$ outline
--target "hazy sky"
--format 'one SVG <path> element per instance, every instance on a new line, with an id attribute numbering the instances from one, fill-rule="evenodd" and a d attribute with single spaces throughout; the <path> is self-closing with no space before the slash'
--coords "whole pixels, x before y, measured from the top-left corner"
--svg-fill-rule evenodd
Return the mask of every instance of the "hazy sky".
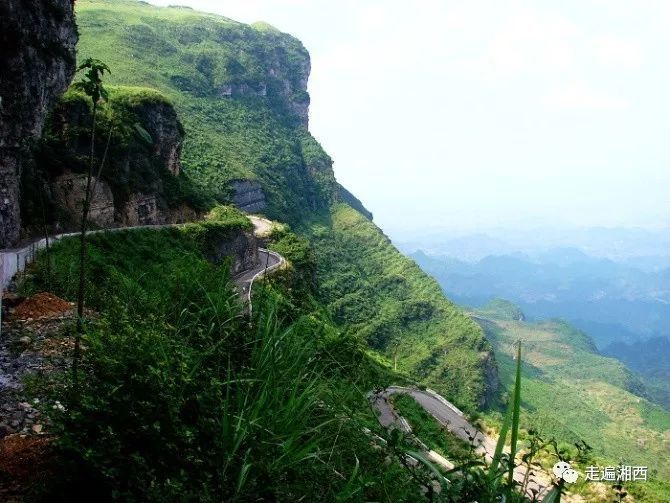
<path id="1" fill-rule="evenodd" d="M 420 220 L 431 219 L 430 227 L 463 228 L 546 225 L 668 226 L 670 219 L 670 4 L 665 0 L 567 0 L 556 1 L 474 0 L 175 0 L 151 0 L 157 4 L 182 4 L 247 22 L 263 20 L 303 40 L 312 57 L 310 129 L 335 160 L 336 176 L 374 212 L 376 222 L 392 235 L 417 226 Z"/>

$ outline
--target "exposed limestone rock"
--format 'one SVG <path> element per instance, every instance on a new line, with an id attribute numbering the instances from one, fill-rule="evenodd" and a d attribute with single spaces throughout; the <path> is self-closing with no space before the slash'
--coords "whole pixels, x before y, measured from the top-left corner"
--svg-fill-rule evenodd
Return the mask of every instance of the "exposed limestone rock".
<path id="1" fill-rule="evenodd" d="M 232 259 L 231 268 L 231 274 L 234 275 L 246 270 L 252 269 L 259 263 L 258 252 L 258 244 L 253 232 L 237 232 L 231 236 L 226 236 L 225 238 L 213 236 L 210 240 L 209 244 L 208 259 L 215 263 L 221 263 L 227 259 Z"/>
<path id="2" fill-rule="evenodd" d="M 233 191 L 233 203 L 242 211 L 249 213 L 254 213 L 259 212 L 266 208 L 266 200 L 265 195 L 259 183 L 248 180 L 239 180 L 231 183 L 231 187 Z"/>
<path id="3" fill-rule="evenodd" d="M 75 69 L 75 47 L 77 37 L 72 0 L 3 0 L 0 4 L 0 114 L 0 248 L 11 246 L 19 239 L 20 227 L 19 181 L 23 164 L 27 155 L 24 141 L 40 136 L 45 116 L 56 97 L 64 91 L 70 83 Z"/>
<path id="4" fill-rule="evenodd" d="M 495 401 L 499 391 L 500 385 L 497 364 L 495 360 L 494 354 L 491 350 L 482 354 L 484 375 L 486 384 L 485 387 L 485 391 L 480 401 L 480 407 L 484 407 L 492 405 Z"/>
<path id="5" fill-rule="evenodd" d="M 181 223 L 192 222 L 199 219 L 200 215 L 192 208 L 185 204 L 181 204 L 181 205 L 175 208 L 170 208 L 168 211 L 168 216 L 167 221 L 171 223 L 175 223 L 177 224 Z"/>
<path id="6" fill-rule="evenodd" d="M 152 225 L 166 223 L 166 215 L 159 211 L 157 201 L 155 195 L 148 195 L 136 193 L 131 195 L 121 211 L 121 223 L 125 226 Z"/>
<path id="7" fill-rule="evenodd" d="M 74 221 L 81 217 L 87 182 L 86 174 L 70 173 L 56 177 L 53 186 L 53 195 L 60 206 L 68 209 L 73 217 Z M 89 213 L 89 222 L 100 227 L 109 227 L 113 225 L 115 218 L 115 211 L 113 195 L 108 184 L 102 180 L 97 180 L 93 176 L 92 181 L 92 188 L 95 184 L 95 191 L 92 195 Z"/>
<path id="8" fill-rule="evenodd" d="M 181 164 L 181 151 L 183 142 L 184 132 L 183 128 L 178 119 L 177 114 L 173 107 L 164 103 L 147 103 L 137 107 L 135 111 L 139 117 L 143 118 L 143 124 L 154 141 L 153 152 L 155 156 L 162 160 L 163 166 L 171 173 L 175 176 L 179 175 L 182 169 Z"/>
<path id="9" fill-rule="evenodd" d="M 124 97 L 138 93 L 136 98 L 115 106 L 123 106 L 126 120 L 115 126 L 120 135 L 112 137 L 107 158 L 92 203 L 89 221 L 99 227 L 112 227 L 180 223 L 197 220 L 198 214 L 175 195 L 175 187 L 181 182 L 174 178 L 183 176 L 180 158 L 184 132 L 175 110 L 157 91 L 155 95 L 128 87 L 122 91 Z M 42 155 L 38 167 L 45 181 L 44 196 L 51 219 L 48 223 L 54 231 L 77 230 L 85 193 L 90 143 L 88 131 L 92 120 L 90 107 L 85 97 L 69 93 L 55 108 L 48 126 L 53 138 L 50 148 L 58 150 L 60 156 L 55 159 Z M 106 147 L 107 131 L 98 128 L 97 134 L 95 170 Z M 35 218 L 42 226 L 41 215 L 24 215 L 25 224 L 36 227 Z M 151 138 L 150 144 L 135 131 L 134 123 L 144 128 Z M 27 202 L 31 196 L 35 199 L 34 185 L 25 184 L 24 197 Z"/>

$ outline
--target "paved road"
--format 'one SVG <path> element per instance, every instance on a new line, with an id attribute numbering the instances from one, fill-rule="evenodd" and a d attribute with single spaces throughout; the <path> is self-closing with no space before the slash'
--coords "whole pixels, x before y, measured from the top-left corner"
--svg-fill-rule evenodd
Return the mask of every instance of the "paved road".
<path id="1" fill-rule="evenodd" d="M 257 266 L 252 269 L 244 271 L 233 278 L 235 284 L 239 287 L 241 292 L 245 295 L 249 290 L 249 286 L 253 281 L 267 272 L 269 272 L 275 269 L 282 264 L 284 259 L 278 254 L 262 248 L 258 248 L 258 254 L 259 262 Z"/>
<path id="2" fill-rule="evenodd" d="M 475 446 L 475 451 L 483 455 L 487 462 L 491 462 L 495 449 L 497 441 L 485 435 L 469 423 L 467 419 L 461 411 L 441 396 L 431 390 L 422 390 L 392 386 L 370 397 L 373 405 L 379 412 L 378 418 L 381 424 L 387 428 L 395 426 L 406 432 L 410 432 L 409 425 L 393 408 L 388 398 L 395 394 L 406 394 L 410 396 L 440 423 L 456 436 Z M 530 472 L 527 490 L 528 495 L 532 497 L 534 492 L 539 495 L 551 488 L 551 479 L 543 473 L 535 474 L 535 470 Z M 523 465 L 515 469 L 514 478 L 521 485 L 526 475 L 526 469 Z"/>
<path id="3" fill-rule="evenodd" d="M 46 240 L 42 238 L 17 249 L 6 249 L 0 250 L 0 293 L 17 273 L 22 271 L 35 259 L 37 252 L 46 247 Z M 241 294 L 245 296 L 250 306 L 251 296 L 251 287 L 255 279 L 280 267 L 285 261 L 281 255 L 263 248 L 258 248 L 259 264 L 252 269 L 244 271 L 232 279 L 240 289 Z M 113 232 L 126 230 L 147 229 L 157 229 L 174 226 L 179 226 L 185 224 L 159 224 L 155 225 L 144 225 L 87 231 L 88 235 L 104 232 Z M 254 234 L 260 237 L 266 236 L 271 229 L 272 221 L 256 216 L 249 216 L 254 226 Z M 71 232 L 48 237 L 50 244 L 64 238 L 80 236 L 78 232 Z"/>
<path id="4" fill-rule="evenodd" d="M 248 313 L 251 317 L 253 307 L 251 301 L 252 290 L 254 281 L 262 277 L 263 275 L 268 274 L 282 266 L 285 262 L 285 259 L 277 253 L 263 248 L 258 248 L 258 254 L 259 262 L 257 266 L 250 270 L 245 271 L 232 278 L 240 290 L 240 294 L 245 297 L 248 308 Z M 267 237 L 271 230 L 272 226 L 272 222 L 264 218 L 250 214 L 249 218 L 254 226 L 254 233 L 258 238 Z"/>

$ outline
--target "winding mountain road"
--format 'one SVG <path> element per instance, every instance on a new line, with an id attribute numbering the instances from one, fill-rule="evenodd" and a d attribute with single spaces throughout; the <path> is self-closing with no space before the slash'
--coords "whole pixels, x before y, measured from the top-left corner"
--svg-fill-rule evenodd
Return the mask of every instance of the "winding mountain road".
<path id="1" fill-rule="evenodd" d="M 405 394 L 411 397 L 442 425 L 459 438 L 470 444 L 475 446 L 475 452 L 482 455 L 489 464 L 492 460 L 497 441 L 485 435 L 470 423 L 465 416 L 459 409 L 435 392 L 428 389 L 424 391 L 414 388 L 392 386 L 380 392 L 371 394 L 370 399 L 373 406 L 379 413 L 378 419 L 385 428 L 396 427 L 407 433 L 411 433 L 411 429 L 407 421 L 396 412 L 389 399 L 393 394 Z M 538 470 L 531 470 L 528 476 L 527 495 L 532 498 L 543 494 L 552 487 L 551 479 L 543 473 L 536 473 Z M 522 486 L 528 469 L 524 466 L 517 466 L 514 472 L 514 480 Z M 426 451 L 430 459 L 433 452 L 426 447 Z M 443 462 L 432 460 L 447 467 Z M 508 447 L 505 452 L 509 452 Z M 447 463 L 452 466 L 451 462 Z"/>
<path id="2" fill-rule="evenodd" d="M 32 242 L 20 248 L 0 250 L 0 294 L 16 274 L 23 271 L 36 257 L 38 251 L 46 247 L 46 239 L 44 238 Z M 234 277 L 233 280 L 249 305 L 249 310 L 251 313 L 251 290 L 255 280 L 277 269 L 285 263 L 285 259 L 277 253 L 258 247 L 258 263 L 254 268 L 243 271 Z M 125 230 L 150 229 L 159 229 L 173 226 L 177 227 L 185 224 L 158 224 L 115 228 L 87 231 L 88 235 L 105 232 L 115 232 Z M 271 230 L 272 222 L 260 217 L 252 215 L 248 217 L 254 225 L 254 234 L 258 237 L 266 237 Z M 49 237 L 49 243 L 53 243 L 61 239 L 80 236 L 78 232 L 60 234 Z"/>

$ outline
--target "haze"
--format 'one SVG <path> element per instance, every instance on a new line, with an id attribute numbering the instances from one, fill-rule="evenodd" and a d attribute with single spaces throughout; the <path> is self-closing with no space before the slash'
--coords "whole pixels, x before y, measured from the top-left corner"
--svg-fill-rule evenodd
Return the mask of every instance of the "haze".
<path id="1" fill-rule="evenodd" d="M 334 158 L 337 178 L 358 196 L 375 215 L 376 222 L 394 238 L 425 225 L 429 228 L 472 230 L 497 227 L 590 226 L 665 228 L 670 222 L 670 149 L 669 145 L 670 33 L 670 4 L 662 0 L 619 1 L 589 0 L 561 1 L 403 1 L 348 0 L 337 2 L 322 0 L 152 0 L 159 6 L 178 3 L 246 22 L 263 20 L 303 40 L 312 57 L 310 129 Z"/>

